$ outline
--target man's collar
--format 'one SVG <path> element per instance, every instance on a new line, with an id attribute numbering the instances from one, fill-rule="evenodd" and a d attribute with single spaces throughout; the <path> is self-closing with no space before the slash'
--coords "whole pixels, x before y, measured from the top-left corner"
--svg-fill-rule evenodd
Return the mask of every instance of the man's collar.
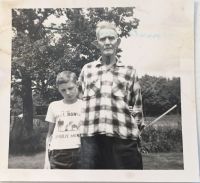
<path id="1" fill-rule="evenodd" d="M 122 62 L 117 56 L 116 58 L 116 66 L 121 67 L 125 66 Z M 102 57 L 100 57 L 96 62 L 96 67 L 102 66 L 103 65 L 101 61 Z"/>

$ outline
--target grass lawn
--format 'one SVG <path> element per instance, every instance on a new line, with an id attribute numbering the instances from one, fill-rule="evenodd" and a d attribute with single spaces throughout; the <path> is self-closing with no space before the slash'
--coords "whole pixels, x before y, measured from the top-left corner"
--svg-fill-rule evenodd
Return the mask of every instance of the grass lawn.
<path id="1" fill-rule="evenodd" d="M 9 156 L 8 167 L 8 168 L 25 169 L 43 169 L 44 165 L 45 154 L 46 153 L 42 152 L 34 155 L 23 155 L 19 156 L 21 155 L 13 156 Z"/>
<path id="2" fill-rule="evenodd" d="M 183 161 L 183 154 L 181 153 L 151 153 L 147 154 L 143 154 L 143 161 L 144 169 L 147 170 L 171 170 L 175 169 L 175 170 L 179 169 L 183 169 L 184 168 Z"/>
<path id="3" fill-rule="evenodd" d="M 178 169 L 183 169 L 183 154 L 181 153 L 151 153 L 147 154 L 143 154 L 143 159 L 144 169 L 147 170 L 168 170 L 173 169 L 171 170 Z M 44 164 L 44 154 L 43 152 L 35 155 L 29 156 L 10 156 L 9 159 L 9 167 L 7 168 L 26 169 L 42 169 Z"/>

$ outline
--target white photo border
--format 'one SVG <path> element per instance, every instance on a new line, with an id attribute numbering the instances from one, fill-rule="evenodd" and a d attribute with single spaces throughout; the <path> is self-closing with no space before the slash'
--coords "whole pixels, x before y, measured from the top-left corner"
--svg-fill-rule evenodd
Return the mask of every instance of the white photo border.
<path id="1" fill-rule="evenodd" d="M 35 0 L 28 0 L 24 1 L 20 0 L 5 0 L 0 2 L 0 30 L 0 77 L 1 81 L 0 86 L 0 109 L 1 113 L 0 144 L 1 149 L 0 156 L 0 181 L 61 181 L 78 182 L 82 181 L 87 182 L 149 182 L 199 182 L 199 169 L 197 131 L 196 114 L 195 89 L 194 52 L 190 51 L 188 56 L 184 54 L 190 49 L 194 50 L 194 21 L 189 21 L 187 22 L 190 29 L 188 33 L 191 39 L 183 41 L 182 47 L 180 52 L 181 74 L 181 86 L 182 120 L 184 169 L 182 170 L 58 170 L 24 169 L 8 169 L 8 156 L 10 112 L 10 102 L 11 58 L 11 37 L 12 33 L 11 24 L 11 8 L 18 8 L 73 8 L 77 7 L 81 8 L 92 7 L 129 7 L 136 6 L 139 1 L 145 4 L 145 0 L 103 0 L 99 1 L 89 0 L 62 0 L 58 1 L 54 0 L 43 1 Z M 194 9 L 194 1 L 190 1 L 189 6 L 186 7 L 191 17 L 193 17 Z M 182 6 L 186 2 L 188 6 L 188 0 L 167 0 L 168 4 L 174 1 Z M 149 0 L 153 3 L 159 1 L 167 1 L 165 0 Z M 182 13 L 185 13 L 184 8 Z"/>

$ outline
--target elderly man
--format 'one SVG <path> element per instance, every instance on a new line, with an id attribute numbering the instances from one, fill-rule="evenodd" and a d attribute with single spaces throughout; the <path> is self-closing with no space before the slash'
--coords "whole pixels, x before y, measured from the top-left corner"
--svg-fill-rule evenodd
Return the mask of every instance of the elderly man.
<path id="1" fill-rule="evenodd" d="M 117 49 L 121 41 L 117 33 L 115 25 L 109 22 L 104 21 L 97 24 L 96 33 L 97 40 L 92 43 L 101 51 L 101 57 L 96 61 L 86 64 L 82 70 L 79 79 L 83 102 L 83 107 L 81 131 L 81 168 L 86 169 L 142 169 L 142 158 L 140 153 L 138 150 L 138 144 L 139 128 L 142 124 L 143 119 L 141 90 L 137 78 L 135 69 L 131 66 L 124 65 L 116 56 Z M 130 106 L 132 106 L 132 110 L 130 110 Z"/>

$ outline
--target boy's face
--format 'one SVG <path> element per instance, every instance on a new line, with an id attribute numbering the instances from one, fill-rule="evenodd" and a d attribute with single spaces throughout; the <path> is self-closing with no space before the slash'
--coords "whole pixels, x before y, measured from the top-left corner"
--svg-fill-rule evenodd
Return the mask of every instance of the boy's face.
<path id="1" fill-rule="evenodd" d="M 64 99 L 64 100 L 68 101 L 72 101 L 76 99 L 77 98 L 78 90 L 77 85 L 73 82 L 69 81 L 68 83 L 59 84 L 58 86 L 58 90 Z"/>

